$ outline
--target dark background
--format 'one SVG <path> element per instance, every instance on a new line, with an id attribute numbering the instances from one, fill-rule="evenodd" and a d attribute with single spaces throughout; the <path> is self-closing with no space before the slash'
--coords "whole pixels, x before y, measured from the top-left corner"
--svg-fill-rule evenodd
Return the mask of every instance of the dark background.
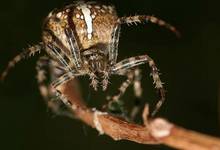
<path id="1" fill-rule="evenodd" d="M 218 117 L 218 91 L 220 83 L 220 71 L 219 67 L 220 45 L 220 29 L 219 8 L 220 2 L 216 1 L 195 0 L 191 1 L 181 0 L 140 0 L 136 1 L 128 0 L 112 0 L 107 3 L 112 3 L 116 5 L 119 16 L 126 16 L 138 14 L 147 14 L 156 16 L 162 18 L 176 26 L 182 32 L 182 38 L 178 39 L 171 33 L 163 28 L 150 24 L 129 27 L 123 26 L 120 43 L 119 56 L 119 60 L 128 57 L 147 53 L 155 60 L 162 74 L 162 80 L 166 83 L 167 95 L 167 100 L 158 115 L 166 118 L 173 122 L 186 128 L 216 136 L 220 136 Z M 106 136 L 98 136 L 97 132 L 83 125 L 81 122 L 63 117 L 55 116 L 49 113 L 39 93 L 35 76 L 35 64 L 38 56 L 22 62 L 13 69 L 4 84 L 0 84 L 0 110 L 1 114 L 0 129 L 0 149 L 26 150 L 30 149 L 35 150 L 46 149 L 61 150 L 79 149 L 86 150 L 103 149 L 107 150 L 136 149 L 140 150 L 153 149 L 171 149 L 164 146 L 148 146 L 126 141 L 122 141 L 116 142 Z M 71 2 L 62 0 L 51 1 L 37 0 L 9 0 L 1 2 L 0 11 L 0 70 L 4 69 L 8 61 L 30 44 L 38 43 L 41 39 L 41 25 L 45 17 L 52 9 L 61 7 Z M 144 100 L 154 103 L 153 99 L 154 95 L 151 91 L 152 84 L 149 78 L 149 69 L 143 67 L 145 72 L 144 77 Z M 98 92 L 91 92 L 91 101 L 96 100 L 104 100 L 103 96 L 107 94 L 98 90 Z M 114 77 L 111 82 L 111 86 L 115 89 L 120 85 L 116 82 L 118 78 Z M 123 98 L 131 101 L 132 92 L 129 88 L 130 92 L 126 93 Z M 88 89 L 88 85 L 83 82 L 85 89 Z M 90 95 L 84 92 L 85 97 Z"/>

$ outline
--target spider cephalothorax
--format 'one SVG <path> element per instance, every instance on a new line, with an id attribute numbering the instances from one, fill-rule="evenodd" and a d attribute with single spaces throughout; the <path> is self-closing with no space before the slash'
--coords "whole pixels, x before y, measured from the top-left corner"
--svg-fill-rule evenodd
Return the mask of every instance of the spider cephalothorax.
<path id="1" fill-rule="evenodd" d="M 161 82 L 157 68 L 153 60 L 147 55 L 136 56 L 117 62 L 118 50 L 118 46 L 120 30 L 122 24 L 131 24 L 129 25 L 145 22 L 151 22 L 167 28 L 178 35 L 178 33 L 174 27 L 164 21 L 153 16 L 141 15 L 126 17 L 118 17 L 114 6 L 100 4 L 95 2 L 76 2 L 61 9 L 52 11 L 45 20 L 43 26 L 43 41 L 39 44 L 31 47 L 27 49 L 11 61 L 2 76 L 2 80 L 7 74 L 8 70 L 24 57 L 31 55 L 42 49 L 46 50 L 46 55 L 40 58 L 37 64 L 37 68 L 38 74 L 37 78 L 40 85 L 40 90 L 43 96 L 47 99 L 51 98 L 50 86 L 48 86 L 44 83 L 46 78 L 44 68 L 48 67 L 53 80 L 52 85 L 54 88 L 63 83 L 78 76 L 88 75 L 91 80 L 91 84 L 95 90 L 97 90 L 97 86 L 100 80 L 97 78 L 101 78 L 101 83 L 104 91 L 107 87 L 110 74 L 111 75 L 118 75 L 127 76 L 128 78 L 121 86 L 119 89 L 119 94 L 110 98 L 114 101 L 117 101 L 123 94 L 129 85 L 133 83 L 134 85 L 135 94 L 137 97 L 141 96 L 140 79 L 140 71 L 137 70 L 137 66 L 148 63 L 151 69 L 151 74 L 154 80 L 155 88 L 160 92 L 160 100 L 153 114 L 158 110 L 165 98 L 162 82 Z"/>

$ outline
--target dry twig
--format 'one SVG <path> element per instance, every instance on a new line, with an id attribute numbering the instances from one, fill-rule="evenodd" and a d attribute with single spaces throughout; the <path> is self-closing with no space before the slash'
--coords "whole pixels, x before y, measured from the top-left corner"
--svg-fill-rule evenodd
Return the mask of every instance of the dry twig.
<path id="1" fill-rule="evenodd" d="M 177 126 L 161 118 L 157 118 L 151 119 L 147 118 L 148 112 L 148 108 L 146 105 L 143 115 L 144 125 L 139 125 L 127 122 L 123 120 L 102 112 L 92 109 L 88 108 L 74 91 L 73 85 L 70 81 L 66 83 L 57 87 L 57 88 L 63 95 L 65 97 L 73 104 L 72 109 L 73 112 L 76 117 L 77 118 L 85 123 L 90 126 L 97 129 L 100 134 L 105 134 L 111 137 L 115 140 L 128 140 L 143 144 L 164 144 L 174 148 L 180 149 L 191 150 L 220 150 L 220 139 L 202 134 L 197 132 L 191 131 Z"/>

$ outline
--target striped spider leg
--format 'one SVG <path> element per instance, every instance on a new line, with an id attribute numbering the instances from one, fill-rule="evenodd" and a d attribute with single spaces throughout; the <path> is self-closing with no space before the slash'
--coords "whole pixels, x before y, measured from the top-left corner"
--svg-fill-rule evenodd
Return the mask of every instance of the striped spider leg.
<path id="1" fill-rule="evenodd" d="M 150 68 L 151 68 L 151 74 L 153 78 L 153 83 L 155 84 L 155 88 L 159 91 L 160 95 L 160 99 L 156 105 L 156 107 L 152 113 L 152 116 L 154 116 L 157 112 L 161 106 L 165 99 L 165 89 L 164 91 L 163 86 L 161 80 L 160 81 L 158 70 L 152 58 L 151 58 L 147 55 L 141 55 L 143 56 L 138 56 L 125 59 L 121 61 L 115 65 L 113 66 L 112 70 L 112 74 L 116 74 L 121 75 L 121 74 L 123 75 L 126 70 L 139 66 L 139 65 L 148 63 Z"/>
<path id="2" fill-rule="evenodd" d="M 47 29 L 45 29 L 43 33 L 43 37 L 46 50 L 50 57 L 52 57 L 51 61 L 52 70 L 56 72 L 50 75 L 57 74 L 58 71 L 60 71 L 63 73 L 58 75 L 53 76 L 54 81 L 53 82 L 51 85 L 47 86 L 48 89 L 52 88 L 53 94 L 54 95 L 58 98 L 55 99 L 60 99 L 66 106 L 70 106 L 70 103 L 65 99 L 62 96 L 59 92 L 60 91 L 56 91 L 56 86 L 57 86 L 67 81 L 72 78 L 74 74 L 71 74 L 74 70 L 72 66 L 74 66 L 74 64 L 77 60 L 75 62 L 74 58 L 70 58 L 69 54 L 69 50 L 66 47 L 62 42 L 61 40 L 57 38 L 51 30 Z M 66 32 L 66 34 L 70 34 L 71 35 L 69 32 Z M 59 106 L 57 106 L 57 109 L 59 109 Z M 50 99 L 45 100 L 48 101 L 46 100 L 51 101 Z M 73 38 L 71 37 L 70 37 L 71 39 Z"/>
<path id="3" fill-rule="evenodd" d="M 137 25 L 139 23 L 143 23 L 147 22 L 146 23 L 150 22 L 155 24 L 159 24 L 157 25 L 162 26 L 168 29 L 174 33 L 175 33 L 177 37 L 180 37 L 181 35 L 177 29 L 175 27 L 161 19 L 158 18 L 154 16 L 148 15 L 137 15 L 135 16 L 123 17 L 119 18 L 119 23 L 123 24 L 134 25 L 132 24 Z"/>
<path id="4" fill-rule="evenodd" d="M 60 85 L 68 81 L 69 80 L 76 78 L 74 77 L 85 75 L 81 73 L 78 73 L 74 70 L 70 70 L 72 71 L 69 71 L 56 79 L 56 80 L 51 83 L 53 84 L 51 84 L 53 88 L 55 88 Z"/>
<path id="5" fill-rule="evenodd" d="M 140 109 L 141 99 L 143 91 L 141 84 L 142 75 L 141 74 L 141 70 L 137 68 L 137 69 L 134 70 L 134 79 L 133 88 L 135 97 L 134 106 L 131 111 L 130 116 L 131 120 L 134 120 L 137 114 L 139 113 Z"/>
<path id="6" fill-rule="evenodd" d="M 47 45 L 47 51 L 53 58 L 59 62 L 62 67 L 64 72 L 65 72 L 62 76 L 55 80 L 52 84 L 53 87 L 55 88 L 59 85 L 77 76 L 81 75 L 82 74 L 77 71 L 79 71 L 81 66 L 82 66 L 81 61 L 81 59 L 79 47 L 76 40 L 75 35 L 72 29 L 68 28 L 65 29 L 65 34 L 67 38 L 68 43 L 70 46 L 70 52 L 69 51 L 66 47 L 50 30 L 46 30 L 45 33 L 45 37 L 52 37 L 53 41 L 44 44 Z M 70 53 L 70 56 L 68 56 L 69 54 Z"/>
<path id="7" fill-rule="evenodd" d="M 119 100 L 122 95 L 123 97 L 123 95 L 128 87 L 132 84 L 134 85 L 133 87 L 134 93 L 136 98 L 140 98 L 142 95 L 141 80 L 141 76 L 140 69 L 138 68 L 134 68 L 136 69 L 129 69 L 125 71 L 126 70 L 124 70 L 118 74 L 116 75 L 127 76 L 127 80 L 122 83 L 118 90 L 119 90 L 119 93 L 116 95 L 108 98 L 108 99 L 112 99 L 113 101 L 117 101 Z"/>
<path id="8" fill-rule="evenodd" d="M 122 102 L 119 102 L 121 97 L 123 96 L 127 89 L 132 83 L 133 85 L 133 89 L 135 97 L 134 106 L 131 111 L 130 117 L 130 120 L 134 120 L 135 117 L 139 111 L 140 107 L 140 99 L 142 95 L 141 78 L 141 70 L 138 68 L 133 69 L 123 70 L 123 73 L 122 71 L 118 74 L 117 75 L 125 76 L 127 77 L 126 81 L 124 81 L 118 89 L 118 94 L 117 94 L 113 96 L 107 96 L 108 103 L 103 106 L 103 107 L 105 110 L 108 105 L 108 108 L 114 109 L 115 108 L 111 108 L 112 103 L 114 103 L 115 102 L 120 104 Z M 124 113 L 122 112 L 121 112 L 119 113 Z"/>
<path id="9" fill-rule="evenodd" d="M 50 111 L 52 111 L 54 114 L 59 115 L 67 116 L 72 118 L 73 116 L 71 112 L 70 112 L 68 108 L 63 102 L 63 100 L 61 100 L 62 96 L 56 96 L 58 95 L 56 90 L 53 90 L 55 89 L 51 87 L 50 80 L 56 79 L 62 75 L 65 69 L 57 63 L 57 62 L 50 59 L 46 56 L 42 56 L 44 57 L 40 57 L 36 65 L 37 75 L 37 79 L 39 87 L 39 90 L 42 96 Z"/>
<path id="10" fill-rule="evenodd" d="M 151 115 L 155 115 L 157 111 L 158 111 L 162 104 L 165 99 L 165 93 L 163 88 L 162 83 L 160 80 L 158 71 L 154 62 L 150 57 L 146 55 L 145 58 L 135 58 L 135 57 L 127 59 L 116 64 L 118 52 L 117 45 L 119 36 L 114 36 L 112 37 L 113 41 L 116 41 L 116 45 L 115 50 L 110 50 L 109 52 L 110 60 L 114 61 L 110 61 L 112 66 L 116 67 L 114 68 L 120 67 L 118 68 L 122 67 L 122 69 L 115 69 L 119 71 L 119 72 L 115 74 L 122 74 L 128 77 L 128 79 L 123 83 L 119 89 L 119 94 L 110 98 L 113 101 L 117 101 L 123 94 L 126 90 L 128 86 L 132 83 L 134 84 L 134 90 L 136 98 L 135 105 L 136 103 L 136 105 L 131 112 L 131 119 L 135 119 L 134 118 L 138 112 L 139 108 L 138 106 L 140 103 L 140 98 L 142 94 L 141 84 L 140 79 L 140 72 L 137 68 L 136 70 L 134 74 L 135 74 L 135 76 L 131 76 L 125 73 L 127 71 L 123 71 L 125 70 L 139 65 L 148 62 L 150 67 L 152 68 L 152 74 L 154 81 L 155 86 L 158 90 L 160 92 L 160 96 L 161 98 L 157 104 L 155 109 Z M 177 31 L 175 27 L 156 17 L 148 15 L 135 15 L 137 16 L 122 17 L 118 19 L 118 23 L 120 24 L 124 24 L 133 25 L 133 24 L 137 25 L 137 23 L 142 23 L 146 22 L 146 23 L 150 22 L 156 24 L 160 25 L 158 26 L 163 26 L 168 29 L 175 33 L 177 37 L 180 37 L 180 33 Z"/>
<path id="11" fill-rule="evenodd" d="M 23 50 L 21 53 L 16 56 L 10 61 L 9 62 L 6 68 L 2 73 L 0 76 L 0 80 L 2 80 L 3 81 L 6 77 L 11 69 L 19 62 L 23 59 L 33 56 L 38 52 L 40 53 L 40 52 L 43 48 L 43 46 L 44 48 L 43 43 L 38 43 L 40 44 L 35 45 Z"/>
<path id="12" fill-rule="evenodd" d="M 65 29 L 66 38 L 67 37 L 68 37 L 67 39 L 70 46 L 71 56 L 73 57 L 70 57 L 76 67 L 76 68 L 80 68 L 82 65 L 80 50 L 78 44 L 78 42 L 75 35 L 76 35 L 72 29 L 68 27 L 68 28 Z"/>
<path id="13" fill-rule="evenodd" d="M 47 102 L 50 96 L 49 97 L 50 93 L 49 95 L 50 91 L 47 83 L 48 78 L 47 80 L 48 69 L 49 61 L 50 61 L 48 57 L 44 56 L 42 57 L 40 57 L 37 62 L 36 65 L 37 76 L 36 76 L 39 88 L 40 93 L 42 97 L 43 97 L 46 102 Z"/>
<path id="14" fill-rule="evenodd" d="M 60 115 L 64 115 L 69 117 L 74 118 L 73 113 L 72 115 L 71 109 L 75 109 L 77 106 L 72 104 L 61 92 L 56 89 L 59 85 L 63 84 L 68 81 L 72 80 L 79 76 L 84 75 L 81 73 L 77 73 L 73 70 L 67 72 L 62 75 L 55 75 L 59 72 L 63 70 L 57 70 L 57 68 L 51 68 L 51 74 L 55 79 L 50 85 L 50 89 L 51 87 L 53 91 L 53 95 L 55 98 L 51 101 L 55 102 L 56 107 L 57 105 L 58 113 L 56 114 Z M 74 80 L 74 82 L 71 82 L 73 85 L 75 89 L 77 87 L 74 85 L 79 83 L 78 82 Z M 77 91 L 74 92 L 80 92 L 76 89 Z M 66 109 L 61 109 L 64 108 Z"/>
<path id="15" fill-rule="evenodd" d="M 115 65 L 117 60 L 118 54 L 118 48 L 120 33 L 121 28 L 120 24 L 116 24 L 112 33 L 112 37 L 108 48 L 109 58 L 108 57 L 109 69 L 110 69 L 109 65 L 110 66 Z M 109 76 L 108 78 L 109 74 L 108 76 L 110 70 L 107 70 L 108 71 L 103 71 L 105 72 L 103 78 L 104 80 L 102 81 L 103 89 L 104 90 L 108 89 L 107 88 L 108 82 Z"/>
<path id="16" fill-rule="evenodd" d="M 73 79 L 77 76 L 79 76 L 83 74 L 79 72 L 76 71 L 78 70 L 71 67 L 74 64 L 70 64 L 73 63 L 66 54 L 63 49 L 62 49 L 58 47 L 62 47 L 62 45 L 58 45 L 61 43 L 52 43 L 54 44 L 48 43 L 47 45 L 48 51 L 51 55 L 52 56 L 57 60 L 58 60 L 58 63 L 61 63 L 57 66 L 65 73 L 63 75 L 57 76 L 56 77 L 54 81 L 52 82 L 51 86 L 55 92 L 57 97 L 62 100 L 63 103 L 67 106 L 71 107 L 71 104 L 67 99 L 63 98 L 61 94 L 56 89 L 56 87 L 72 79 Z M 59 46 L 56 46 L 57 45 Z"/>

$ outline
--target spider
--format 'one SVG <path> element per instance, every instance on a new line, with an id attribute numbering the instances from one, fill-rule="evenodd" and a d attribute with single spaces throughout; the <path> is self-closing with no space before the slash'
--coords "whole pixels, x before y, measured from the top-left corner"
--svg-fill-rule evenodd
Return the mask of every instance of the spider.
<path id="1" fill-rule="evenodd" d="M 45 50 L 44 56 L 40 57 L 37 63 L 37 77 L 41 94 L 49 104 L 51 95 L 58 95 L 67 106 L 72 104 L 63 99 L 59 92 L 54 90 L 58 86 L 74 78 L 82 76 L 88 75 L 91 81 L 91 85 L 96 91 L 100 82 L 103 90 L 107 90 L 110 75 L 115 75 L 126 76 L 127 80 L 123 82 L 119 89 L 119 94 L 111 97 L 112 101 L 117 101 L 125 92 L 129 85 L 134 84 L 135 94 L 138 98 L 141 94 L 140 79 L 140 72 L 137 68 L 139 65 L 148 64 L 151 69 L 151 73 L 155 87 L 159 92 L 160 99 L 157 104 L 153 114 L 156 113 L 165 99 L 165 94 L 161 80 L 160 81 L 158 70 L 152 58 L 150 58 L 147 54 L 128 58 L 118 62 L 117 60 L 118 54 L 118 48 L 121 24 L 126 24 L 131 25 L 139 23 L 149 22 L 154 23 L 167 28 L 179 36 L 178 31 L 171 25 L 162 20 L 150 15 L 138 15 L 126 17 L 118 17 L 115 7 L 111 5 L 105 5 L 95 2 L 87 2 L 79 1 L 68 5 L 61 9 L 56 9 L 49 13 L 43 24 L 42 42 L 26 49 L 12 60 L 9 63 L 7 67 L 1 76 L 2 81 L 5 78 L 9 71 L 16 63 L 25 58 L 32 56 L 36 53 Z M 45 72 L 46 74 L 46 68 L 49 69 L 53 81 L 50 86 L 47 86 Z M 51 92 L 51 85 L 53 90 L 55 93 Z"/>

